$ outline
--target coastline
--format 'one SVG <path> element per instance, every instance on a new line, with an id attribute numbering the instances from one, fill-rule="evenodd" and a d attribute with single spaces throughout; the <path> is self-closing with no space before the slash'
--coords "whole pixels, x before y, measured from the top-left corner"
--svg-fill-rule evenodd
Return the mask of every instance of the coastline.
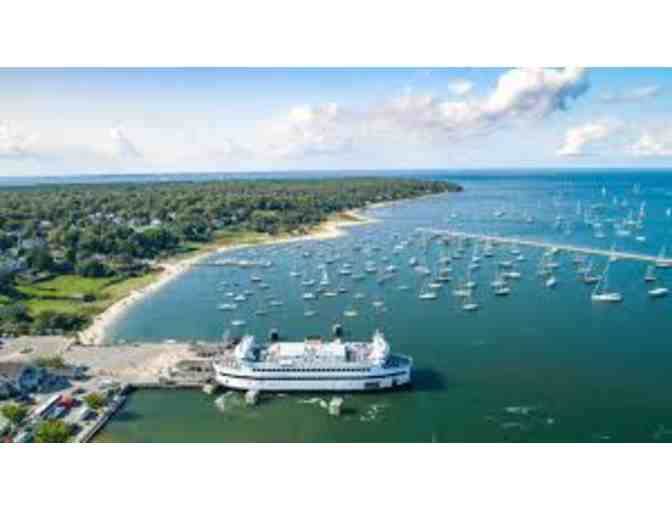
<path id="1" fill-rule="evenodd" d="M 337 238 L 348 233 L 343 229 L 348 227 L 373 223 L 379 221 L 364 214 L 362 208 L 338 213 L 339 218 L 329 219 L 313 228 L 309 233 L 301 235 L 290 235 L 272 236 L 265 240 L 255 243 L 236 243 L 226 246 L 213 245 L 205 248 L 200 252 L 186 259 L 161 261 L 156 264 L 156 268 L 162 270 L 155 280 L 141 288 L 133 290 L 126 296 L 115 302 L 94 318 L 92 324 L 79 334 L 79 342 L 84 345 L 95 346 L 105 345 L 106 333 L 113 324 L 124 316 L 130 307 L 160 289 L 167 284 L 191 269 L 193 265 L 216 253 L 222 253 L 250 247 L 284 243 Z M 380 207 L 389 203 L 375 204 Z"/>

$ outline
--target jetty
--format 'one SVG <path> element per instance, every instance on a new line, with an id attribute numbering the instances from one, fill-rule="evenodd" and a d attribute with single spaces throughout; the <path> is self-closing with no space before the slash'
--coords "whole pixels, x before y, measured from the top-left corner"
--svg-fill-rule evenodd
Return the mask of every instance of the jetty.
<path id="1" fill-rule="evenodd" d="M 508 237 L 496 235 L 479 234 L 459 231 L 420 227 L 416 230 L 435 236 L 452 239 L 467 239 L 493 243 L 494 244 L 509 244 L 533 247 L 550 250 L 608 257 L 614 260 L 633 260 L 642 262 L 659 263 L 672 265 L 672 258 L 662 258 L 658 256 L 639 253 L 628 252 L 565 244 L 515 237 Z"/>

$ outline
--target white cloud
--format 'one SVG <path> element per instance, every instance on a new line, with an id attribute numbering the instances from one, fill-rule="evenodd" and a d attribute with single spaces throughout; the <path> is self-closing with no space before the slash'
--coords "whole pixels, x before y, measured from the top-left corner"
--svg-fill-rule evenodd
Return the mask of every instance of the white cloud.
<path id="1" fill-rule="evenodd" d="M 465 94 L 464 98 L 447 100 L 431 95 L 414 95 L 407 93 L 380 105 L 371 105 L 358 111 L 333 103 L 300 106 L 291 109 L 284 119 L 270 123 L 270 129 L 266 130 L 267 140 L 259 154 L 263 157 L 297 159 L 321 156 L 344 156 L 376 144 L 383 144 L 388 147 L 392 144 L 435 141 L 444 142 L 445 138 L 460 139 L 479 134 L 486 134 L 512 122 L 542 118 L 556 111 L 567 109 L 569 100 L 579 98 L 588 88 L 587 72 L 583 69 L 568 68 L 564 69 L 513 69 L 502 74 L 493 90 L 486 97 L 477 98 L 468 93 L 473 85 L 469 82 L 463 82 L 453 92 Z"/>
<path id="2" fill-rule="evenodd" d="M 587 72 L 581 68 L 549 69 L 513 69 L 501 75 L 494 90 L 482 99 L 445 100 L 431 95 L 419 96 L 406 95 L 388 103 L 374 113 L 374 123 L 380 128 L 399 128 L 405 131 L 412 131 L 426 138 L 441 136 L 462 137 L 490 132 L 511 121 L 535 119 L 540 119 L 556 111 L 566 109 L 570 99 L 575 99 L 582 95 L 589 87 Z"/>
<path id="3" fill-rule="evenodd" d="M 672 156 L 672 129 L 663 129 L 655 132 L 649 131 L 645 131 L 633 145 L 629 147 L 629 153 L 635 156 L 644 157 L 651 157 Z"/>
<path id="4" fill-rule="evenodd" d="M 127 136 L 123 131 L 121 127 L 117 126 L 110 129 L 109 134 L 112 142 L 106 146 L 108 154 L 115 159 L 137 159 L 143 156 L 136 146 Z"/>
<path id="5" fill-rule="evenodd" d="M 587 147 L 597 142 L 604 140 L 620 128 L 618 123 L 603 121 L 595 121 L 568 129 L 565 135 L 565 139 L 563 145 L 555 152 L 559 156 L 570 157 L 585 156 Z"/>
<path id="6" fill-rule="evenodd" d="M 328 103 L 323 105 L 312 106 L 308 105 L 292 108 L 284 120 L 272 123 L 270 130 L 270 141 L 265 149 L 271 157 L 297 159 L 314 156 L 334 155 L 345 154 L 353 149 L 353 129 L 357 129 L 354 120 L 354 114 L 335 103 Z"/>
<path id="7" fill-rule="evenodd" d="M 487 100 L 484 109 L 487 114 L 497 117 L 510 116 L 524 116 L 543 117 L 557 110 L 565 110 L 569 99 L 575 99 L 588 90 L 589 84 L 586 71 L 581 68 L 549 69 L 529 68 L 527 69 L 515 69 L 507 72 L 499 78 L 496 89 Z"/>
<path id="8" fill-rule="evenodd" d="M 602 101 L 610 103 L 627 102 L 636 101 L 657 96 L 662 93 L 662 87 L 655 85 L 650 85 L 648 86 L 644 86 L 618 92 L 606 92 L 601 95 Z"/>
<path id="9" fill-rule="evenodd" d="M 20 132 L 8 123 L 4 121 L 0 123 L 0 158 L 9 159 L 21 159 L 36 156 L 34 149 L 34 145 L 38 138 L 36 134 L 27 135 Z"/>
<path id="10" fill-rule="evenodd" d="M 464 96 L 468 94 L 472 91 L 474 87 L 473 83 L 467 80 L 462 79 L 458 79 L 453 81 L 448 84 L 448 88 L 451 93 L 457 96 Z"/>

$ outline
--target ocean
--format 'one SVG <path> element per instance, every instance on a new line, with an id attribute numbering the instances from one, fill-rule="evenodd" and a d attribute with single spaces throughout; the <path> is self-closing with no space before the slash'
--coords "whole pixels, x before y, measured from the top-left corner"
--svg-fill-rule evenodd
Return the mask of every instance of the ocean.
<path id="1" fill-rule="evenodd" d="M 456 282 L 465 279 L 473 248 L 467 246 L 464 259 L 452 261 L 454 281 L 442 288 L 436 301 L 421 301 L 417 297 L 423 279 L 407 263 L 414 256 L 434 270 L 440 257 L 455 250 L 427 240 L 417 229 L 428 227 L 657 255 L 664 245 L 671 254 L 672 172 L 599 172 L 585 171 L 482 175 L 430 173 L 422 177 L 449 180 L 463 185 L 464 191 L 394 204 L 369 210 L 379 222 L 350 228 L 346 236 L 326 241 L 307 241 L 239 250 L 226 256 L 273 262 L 272 268 L 260 270 L 209 266 L 196 267 L 132 307 L 110 332 L 112 342 L 156 342 L 168 339 L 218 342 L 224 333 L 252 333 L 263 339 L 273 327 L 285 338 L 300 340 L 308 334 L 329 335 L 333 323 L 343 324 L 350 338 L 368 339 L 376 327 L 384 330 L 393 350 L 414 357 L 413 386 L 395 392 L 346 395 L 341 417 L 328 416 L 324 395 L 267 395 L 257 407 L 246 407 L 240 394 L 227 395 L 225 407 L 214 406 L 215 397 L 188 390 L 137 391 L 97 437 L 97 441 L 118 442 L 258 442 L 651 442 L 672 440 L 672 297 L 651 299 L 644 278 L 646 263 L 620 260 L 609 265 L 609 289 L 622 293 L 623 303 L 592 303 L 591 288 L 578 278 L 572 254 L 555 255 L 557 285 L 551 289 L 537 273 L 544 250 L 519 246 L 525 261 L 515 263 L 522 279 L 511 282 L 511 295 L 495 297 L 490 286 L 499 261 L 514 258 L 504 246 L 496 247 L 496 257 L 481 259 L 481 268 L 472 272 L 479 311 L 463 312 L 460 299 L 451 294 Z M 333 255 L 342 259 L 329 268 L 330 277 L 349 292 L 309 304 L 318 314 L 308 319 L 299 279 L 288 276 L 296 268 L 319 281 L 318 264 Z M 381 286 L 372 275 L 359 282 L 337 274 L 341 263 L 349 262 L 357 274 L 368 259 L 383 267 L 392 263 L 399 268 L 398 275 Z M 219 311 L 217 305 L 230 301 L 225 291 L 251 289 L 255 293 L 234 312 Z M 615 223 L 641 217 L 642 230 L 620 232 Z M 285 303 L 264 317 L 253 314 L 272 297 Z M 657 270 L 658 286 L 672 286 L 672 269 Z M 606 257 L 591 257 L 594 275 L 603 273 Z M 603 239 L 595 237 L 595 228 L 585 222 L 586 214 L 602 224 Z M 257 272 L 269 288 L 261 289 L 248 278 Z M 354 306 L 360 316 L 346 319 L 342 312 Z M 248 321 L 243 329 L 230 325 L 235 318 Z M 384 308 L 373 307 L 372 301 L 384 301 Z"/>

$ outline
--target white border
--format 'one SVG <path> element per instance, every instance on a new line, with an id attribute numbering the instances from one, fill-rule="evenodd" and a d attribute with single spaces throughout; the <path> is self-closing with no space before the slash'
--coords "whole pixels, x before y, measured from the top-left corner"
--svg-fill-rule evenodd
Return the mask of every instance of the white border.
<path id="1" fill-rule="evenodd" d="M 660 447 L 537 445 L 466 446 L 433 444 L 421 445 L 119 445 L 68 445 L 1 446 L 2 472 L 1 496 L 4 508 L 17 508 L 19 504 L 36 508 L 105 509 L 223 509 L 278 508 L 334 510 L 352 509 L 506 508 L 563 509 L 661 508 L 668 478 L 668 448 Z M 646 479 L 637 476 L 646 471 Z"/>
<path id="2" fill-rule="evenodd" d="M 459 2 L 416 0 L 406 2 L 347 0 L 328 2 L 302 0 L 233 2 L 193 0 L 188 2 L 167 0 L 161 2 L 68 0 L 53 2 L 24 1 L 3 3 L 0 66 L 385 66 L 514 66 L 518 65 L 665 66 L 671 63 L 669 48 L 669 6 L 664 2 L 648 0 L 609 3 L 566 0 L 553 2 L 513 0 L 503 1 L 474 0 Z"/>

